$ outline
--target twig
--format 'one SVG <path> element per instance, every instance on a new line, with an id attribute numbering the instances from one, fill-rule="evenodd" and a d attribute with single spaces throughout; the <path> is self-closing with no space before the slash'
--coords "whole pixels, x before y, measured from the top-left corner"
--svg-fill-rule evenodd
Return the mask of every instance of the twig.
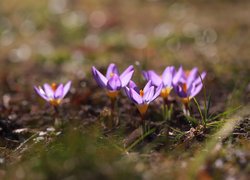
<path id="1" fill-rule="evenodd" d="M 39 134 L 38 132 L 34 134 L 27 139 L 17 147 L 14 151 L 15 152 L 16 152 L 20 149 L 27 143 L 32 139 Z"/>

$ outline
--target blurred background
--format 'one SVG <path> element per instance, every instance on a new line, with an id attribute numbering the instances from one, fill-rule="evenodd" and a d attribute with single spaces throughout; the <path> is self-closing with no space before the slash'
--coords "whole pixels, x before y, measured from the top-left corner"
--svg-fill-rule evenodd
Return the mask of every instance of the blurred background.
<path id="1" fill-rule="evenodd" d="M 183 64 L 189 68 L 195 65 L 208 65 L 220 72 L 224 70 L 226 66 L 243 66 L 249 62 L 249 51 L 250 43 L 249 38 L 250 18 L 250 1 L 242 1 L 231 0 L 213 1 L 197 0 L 188 1 L 182 0 L 178 1 L 174 0 L 139 0 L 135 1 L 109 0 L 100 1 L 96 0 L 47 0 L 39 1 L 25 0 L 21 1 L 15 0 L 1 0 L 0 5 L 0 50 L 1 70 L 5 70 L 4 65 L 9 64 L 20 66 L 25 65 L 26 69 L 33 62 L 43 69 L 58 67 L 64 72 L 81 73 L 83 68 L 92 64 L 100 64 L 105 65 L 111 62 L 127 64 L 144 62 L 160 68 L 164 65 L 172 64 L 176 65 Z"/>

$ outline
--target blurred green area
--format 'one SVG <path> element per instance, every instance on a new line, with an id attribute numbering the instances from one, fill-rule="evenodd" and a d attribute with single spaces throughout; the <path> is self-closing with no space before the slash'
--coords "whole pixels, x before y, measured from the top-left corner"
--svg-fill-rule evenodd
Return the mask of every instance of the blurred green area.
<path id="1" fill-rule="evenodd" d="M 95 128 L 91 127 L 92 128 L 84 129 L 72 128 L 64 129 L 63 135 L 53 138 L 52 142 L 49 143 L 39 142 L 26 152 L 21 161 L 18 165 L 11 169 L 11 166 L 6 178 L 9 179 L 101 179 L 140 179 L 141 175 L 137 172 L 134 169 L 136 163 L 128 159 L 121 158 L 121 153 L 111 142 L 111 140 L 104 136 Z"/>

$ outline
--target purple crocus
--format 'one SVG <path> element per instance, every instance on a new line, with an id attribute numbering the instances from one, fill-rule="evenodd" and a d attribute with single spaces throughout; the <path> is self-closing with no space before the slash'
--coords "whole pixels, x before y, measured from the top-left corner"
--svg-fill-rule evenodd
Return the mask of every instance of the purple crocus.
<path id="1" fill-rule="evenodd" d="M 71 86 L 71 81 L 70 81 L 65 84 L 66 85 L 61 84 L 57 85 L 56 83 L 53 83 L 50 85 L 46 83 L 43 85 L 43 89 L 41 86 L 34 86 L 35 91 L 44 99 L 48 102 L 53 106 L 57 106 L 61 103 L 63 98 L 65 97 L 69 90 Z"/>
<path id="2" fill-rule="evenodd" d="M 200 75 L 197 67 L 193 68 L 190 72 L 184 72 L 181 66 L 181 77 L 180 77 L 173 81 L 174 87 L 174 89 L 177 95 L 182 98 L 182 102 L 186 105 L 190 102 L 190 100 L 198 94 L 201 90 L 203 86 L 203 81 L 206 75 L 206 72 L 202 72 Z"/>
<path id="3" fill-rule="evenodd" d="M 152 82 L 151 79 L 145 86 L 144 88 L 140 90 L 133 81 L 130 81 L 127 87 L 125 87 L 125 91 L 130 100 L 135 103 L 141 115 L 143 116 L 146 112 L 148 108 L 149 103 L 156 99 L 160 94 L 161 93 L 162 85 L 161 83 L 159 86 L 155 87 Z"/>
<path id="4" fill-rule="evenodd" d="M 147 71 L 143 71 L 143 75 L 146 80 L 151 80 L 153 85 L 158 86 L 161 84 L 163 84 L 163 89 L 162 87 L 161 94 L 159 95 L 165 99 L 167 99 L 170 93 L 173 88 L 173 80 L 175 79 L 179 79 L 179 78 L 181 74 L 181 69 L 179 69 L 176 73 L 175 67 L 173 66 L 169 66 L 167 67 L 166 67 L 162 74 L 163 75 L 159 75 L 152 70 Z"/>
<path id="5" fill-rule="evenodd" d="M 92 68 L 92 72 L 95 79 L 98 85 L 107 90 L 107 93 L 110 98 L 113 99 L 118 95 L 119 90 L 127 85 L 132 77 L 133 73 L 134 73 L 134 69 L 132 65 L 129 66 L 123 73 L 119 75 L 118 69 L 117 69 L 116 65 L 112 63 L 112 64 L 109 65 L 105 76 L 101 73 L 93 66 Z"/>

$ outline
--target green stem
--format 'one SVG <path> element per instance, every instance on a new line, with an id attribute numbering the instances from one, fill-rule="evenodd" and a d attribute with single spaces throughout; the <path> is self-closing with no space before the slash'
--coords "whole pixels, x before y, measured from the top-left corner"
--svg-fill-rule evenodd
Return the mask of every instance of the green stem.
<path id="1" fill-rule="evenodd" d="M 200 106 L 197 101 L 196 98 L 193 98 L 196 105 L 200 114 L 202 121 L 203 124 L 206 128 L 206 122 L 202 113 Z"/>

